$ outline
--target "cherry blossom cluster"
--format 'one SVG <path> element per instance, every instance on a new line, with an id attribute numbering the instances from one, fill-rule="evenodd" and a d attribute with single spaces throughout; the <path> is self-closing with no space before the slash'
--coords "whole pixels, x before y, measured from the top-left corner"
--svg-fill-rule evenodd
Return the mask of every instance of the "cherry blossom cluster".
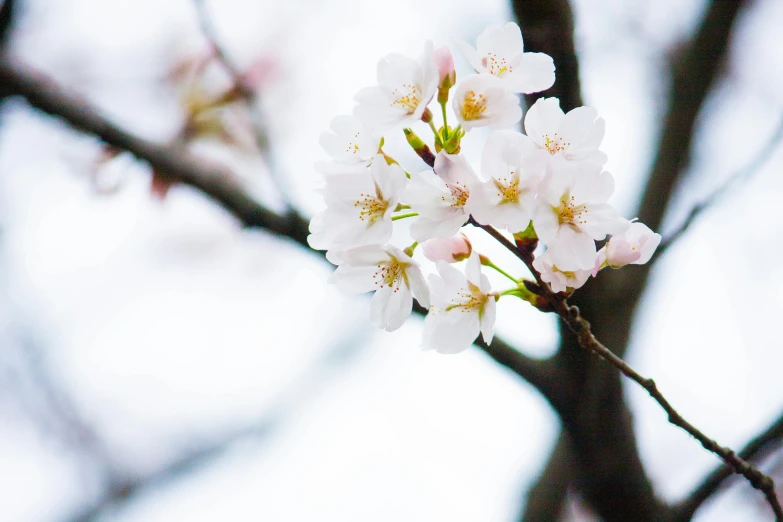
<path id="1" fill-rule="evenodd" d="M 446 354 L 465 350 L 479 335 L 492 342 L 497 300 L 506 295 L 533 301 L 523 279 L 515 278 L 476 251 L 460 230 L 469 222 L 501 229 L 527 245 L 540 245 L 531 267 L 553 292 L 571 293 L 604 268 L 647 263 L 662 238 L 641 223 L 625 219 L 607 202 L 615 189 L 612 175 L 602 169 L 608 157 L 599 150 L 604 133 L 604 122 L 593 108 L 579 107 L 564 114 L 556 98 L 539 98 L 524 115 L 524 133 L 504 128 L 515 127 L 523 117 L 519 96 L 547 90 L 556 81 L 553 60 L 543 53 L 524 53 L 521 31 L 515 23 L 489 27 L 478 37 L 476 48 L 461 42 L 461 52 L 475 71 L 457 83 L 453 57 L 448 47 L 435 48 L 428 41 L 418 60 L 392 53 L 379 61 L 376 85 L 358 91 L 353 115 L 336 116 L 319 141 L 332 160 L 315 165 L 324 176 L 323 196 L 326 208 L 312 218 L 308 242 L 314 249 L 325 250 L 327 258 L 338 267 L 329 280 L 347 293 L 375 292 L 371 305 L 371 322 L 389 332 L 398 329 L 411 314 L 414 298 L 429 311 L 425 320 L 423 346 Z M 383 150 L 384 136 L 402 129 L 411 147 L 433 168 L 409 173 Z M 460 152 L 460 142 L 473 127 L 492 128 L 483 149 L 479 175 Z M 496 269 L 514 283 L 512 288 L 494 292 L 481 267 Z M 436 155 L 409 127 L 418 122 L 430 125 Z M 420 243 L 425 257 L 435 262 L 437 272 L 426 278 L 413 254 Z M 400 220 L 408 221 L 412 243 L 405 247 L 389 244 L 400 236 L 395 229 Z M 436 99 L 444 124 L 438 129 L 429 106 Z M 449 101 L 459 124 L 452 128 L 447 121 Z M 599 250 L 595 241 L 609 240 Z"/>

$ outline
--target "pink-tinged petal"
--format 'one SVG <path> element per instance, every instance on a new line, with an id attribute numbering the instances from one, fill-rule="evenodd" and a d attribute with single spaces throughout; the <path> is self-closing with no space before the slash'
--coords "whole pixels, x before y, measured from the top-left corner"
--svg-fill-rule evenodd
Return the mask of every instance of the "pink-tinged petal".
<path id="1" fill-rule="evenodd" d="M 553 136 L 558 131 L 564 116 L 564 114 L 560 107 L 558 98 L 539 98 L 529 109 L 525 117 L 524 124 L 526 134 L 537 144 L 542 148 L 545 144 L 545 136 Z"/>
<path id="2" fill-rule="evenodd" d="M 491 343 L 494 335 L 494 327 L 496 316 L 496 302 L 494 297 L 490 296 L 485 303 L 480 319 L 480 328 L 483 339 L 487 344 Z"/>
<path id="3" fill-rule="evenodd" d="M 555 68 L 554 63 L 551 57 L 543 53 L 524 53 L 519 57 L 512 73 L 503 76 L 503 80 L 507 85 L 511 92 L 528 94 L 543 91 L 550 88 L 554 84 L 555 78 Z"/>
<path id="4" fill-rule="evenodd" d="M 449 263 L 456 262 L 468 257 L 472 251 L 472 246 L 463 233 L 451 237 L 430 239 L 422 244 L 422 249 L 426 258 L 433 262 L 442 261 Z"/>

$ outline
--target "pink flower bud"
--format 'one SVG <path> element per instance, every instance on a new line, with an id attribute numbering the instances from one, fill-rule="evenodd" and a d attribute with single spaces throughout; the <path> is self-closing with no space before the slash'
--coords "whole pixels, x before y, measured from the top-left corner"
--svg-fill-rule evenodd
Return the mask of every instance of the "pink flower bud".
<path id="1" fill-rule="evenodd" d="M 425 257 L 434 262 L 441 261 L 452 263 L 466 259 L 470 256 L 472 249 L 471 242 L 462 234 L 449 238 L 436 238 L 425 241 L 422 246 Z"/>
<path id="2" fill-rule="evenodd" d="M 613 236 L 609 241 L 605 247 L 606 264 L 614 268 L 618 268 L 630 264 L 644 264 L 649 261 L 661 240 L 661 236 L 653 232 L 646 225 L 636 222 L 631 224 L 625 232 L 617 236 Z"/>
<path id="3" fill-rule="evenodd" d="M 447 90 L 456 83 L 456 76 L 453 56 L 448 46 L 444 46 L 438 48 L 433 51 L 433 58 L 439 73 L 439 86 Z"/>

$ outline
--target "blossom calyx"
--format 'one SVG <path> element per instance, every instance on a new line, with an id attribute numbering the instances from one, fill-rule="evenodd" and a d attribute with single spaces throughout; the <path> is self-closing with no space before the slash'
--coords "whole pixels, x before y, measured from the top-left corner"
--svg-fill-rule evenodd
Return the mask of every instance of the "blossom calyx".
<path id="1" fill-rule="evenodd" d="M 413 148 L 416 153 L 425 163 L 431 167 L 434 166 L 435 160 L 435 156 L 427 144 L 416 134 L 409 128 L 403 129 L 408 144 Z"/>

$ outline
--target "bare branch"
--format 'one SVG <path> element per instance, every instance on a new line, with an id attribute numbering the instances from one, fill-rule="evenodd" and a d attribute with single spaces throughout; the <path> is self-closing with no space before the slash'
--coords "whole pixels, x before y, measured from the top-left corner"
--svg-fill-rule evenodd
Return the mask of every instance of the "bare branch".
<path id="1" fill-rule="evenodd" d="M 491 226 L 480 225 L 471 219 L 471 223 L 483 229 L 521 260 L 535 277 L 546 303 L 539 308 L 543 311 L 555 311 L 577 337 L 580 345 L 585 349 L 594 353 L 617 368 L 621 373 L 641 386 L 661 407 L 667 414 L 670 423 L 682 429 L 699 441 L 704 448 L 721 458 L 736 473 L 742 474 L 754 488 L 763 493 L 779 520 L 783 522 L 783 510 L 775 494 L 774 481 L 729 448 L 721 446 L 698 429 L 680 415 L 671 405 L 658 389 L 654 381 L 641 375 L 596 339 L 592 332 L 590 323 L 582 317 L 578 307 L 569 305 L 563 294 L 555 294 L 543 280 L 533 265 L 532 253 L 521 250 Z"/>
<path id="2" fill-rule="evenodd" d="M 709 474 L 701 484 L 686 498 L 675 507 L 671 522 L 688 522 L 704 502 L 717 493 L 728 478 L 735 474 L 734 467 L 724 463 Z M 769 427 L 749 442 L 739 453 L 740 458 L 749 461 L 759 461 L 783 440 L 783 413 Z"/>
<path id="3" fill-rule="evenodd" d="M 782 117 L 774 132 L 755 157 L 745 166 L 731 175 L 728 179 L 701 202 L 695 205 L 689 212 L 683 223 L 662 242 L 651 261 L 651 263 L 658 259 L 672 244 L 685 234 L 694 221 L 706 210 L 710 209 L 738 183 L 742 181 L 746 181 L 760 171 L 763 166 L 772 155 L 783 138 L 783 119 Z"/>

